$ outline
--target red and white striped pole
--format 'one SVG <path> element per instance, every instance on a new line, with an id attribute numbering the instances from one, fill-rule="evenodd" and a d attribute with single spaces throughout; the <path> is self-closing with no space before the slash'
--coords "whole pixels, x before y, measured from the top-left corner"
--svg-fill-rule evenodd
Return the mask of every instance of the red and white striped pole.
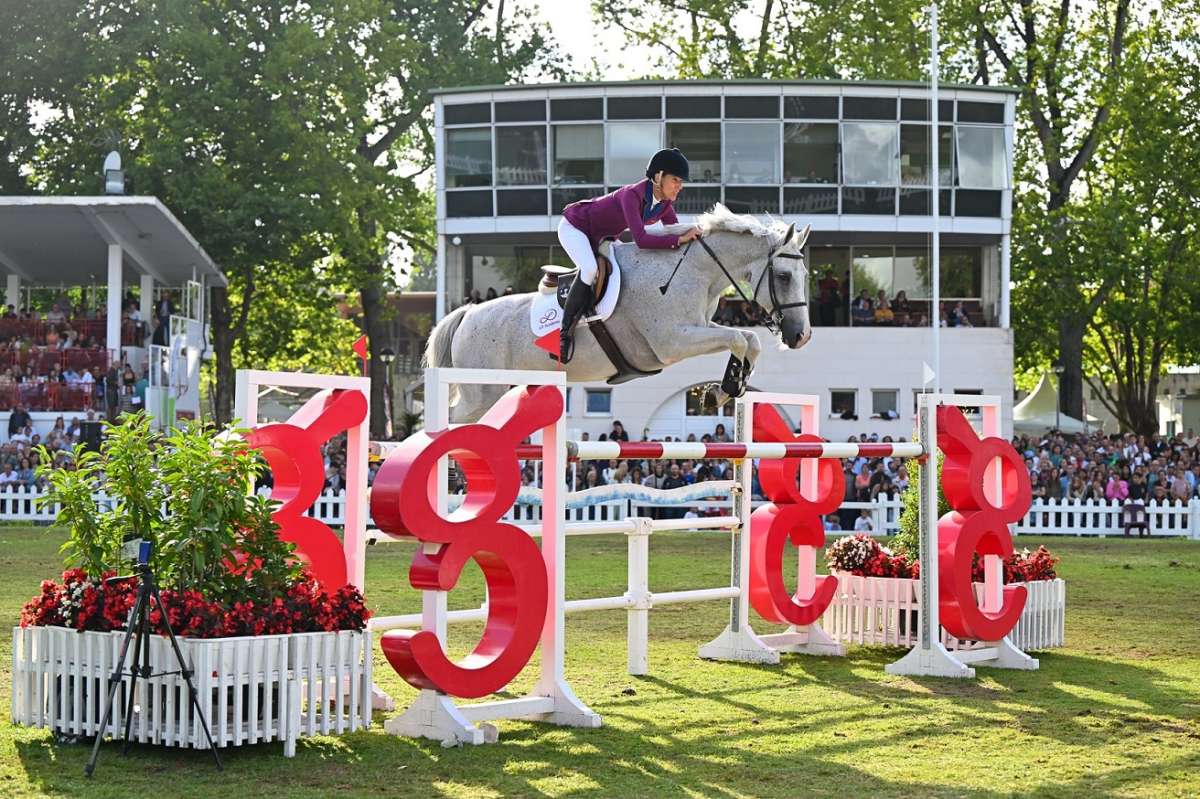
<path id="1" fill-rule="evenodd" d="M 861 457 L 885 457 L 912 458 L 925 456 L 925 449 L 921 444 L 913 442 L 883 443 L 811 442 L 774 443 L 770 442 L 736 443 L 580 441 L 567 441 L 568 459 L 576 460 L 645 459 L 649 460 L 754 459 L 814 458 L 841 459 Z M 541 445 L 522 445 L 517 448 L 517 458 L 527 460 L 539 460 L 542 455 Z"/>

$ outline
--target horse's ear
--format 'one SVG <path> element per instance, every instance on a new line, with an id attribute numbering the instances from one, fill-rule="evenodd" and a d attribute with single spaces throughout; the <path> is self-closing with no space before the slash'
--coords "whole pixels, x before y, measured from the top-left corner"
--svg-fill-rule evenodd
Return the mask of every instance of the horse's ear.
<path id="1" fill-rule="evenodd" d="M 800 233 L 797 242 L 797 249 L 803 249 L 811 232 L 811 224 L 806 224 L 805 228 Z"/>
<path id="2" fill-rule="evenodd" d="M 791 240 L 795 232 L 795 223 L 791 223 L 785 235 L 780 243 L 780 248 L 787 245 Z"/>

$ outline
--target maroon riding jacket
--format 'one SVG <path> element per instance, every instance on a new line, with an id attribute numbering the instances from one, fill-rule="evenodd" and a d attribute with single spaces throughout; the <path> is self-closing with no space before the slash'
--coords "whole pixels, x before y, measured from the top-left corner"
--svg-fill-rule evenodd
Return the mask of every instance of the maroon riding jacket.
<path id="1" fill-rule="evenodd" d="M 627 229 L 631 232 L 634 242 L 640 247 L 646 249 L 668 249 L 677 247 L 678 237 L 673 235 L 657 235 L 646 232 L 645 226 L 661 220 L 664 224 L 676 224 L 678 219 L 670 201 L 663 201 L 657 212 L 644 219 L 649 178 L 627 185 L 601 197 L 576 202 L 566 206 L 562 215 L 570 224 L 588 236 L 593 250 L 597 250 L 601 239 L 618 236 Z"/>

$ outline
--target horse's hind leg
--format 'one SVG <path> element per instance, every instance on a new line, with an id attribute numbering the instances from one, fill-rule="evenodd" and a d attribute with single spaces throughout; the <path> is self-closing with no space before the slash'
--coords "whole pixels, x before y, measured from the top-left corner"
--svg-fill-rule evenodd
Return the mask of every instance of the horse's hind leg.
<path id="1" fill-rule="evenodd" d="M 468 423 L 477 421 L 508 389 L 504 386 L 465 384 L 458 386 L 457 400 L 450 408 L 450 423 Z"/>

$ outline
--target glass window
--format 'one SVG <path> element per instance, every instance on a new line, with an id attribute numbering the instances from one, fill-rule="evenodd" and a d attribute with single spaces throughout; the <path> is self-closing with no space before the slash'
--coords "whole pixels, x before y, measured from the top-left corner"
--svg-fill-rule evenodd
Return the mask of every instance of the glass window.
<path id="1" fill-rule="evenodd" d="M 646 166 L 650 158 L 661 146 L 661 123 L 625 122 L 608 124 L 607 149 L 607 161 L 609 170 L 608 183 L 620 185 L 636 182 L 644 177 Z"/>
<path id="2" fill-rule="evenodd" d="M 838 119 L 838 98 L 825 96 L 797 96 L 785 98 L 785 117 L 792 119 Z"/>
<path id="3" fill-rule="evenodd" d="M 546 105 L 544 100 L 529 100 L 525 101 L 519 101 L 499 102 L 495 103 L 495 117 L 497 122 L 542 121 L 546 119 Z"/>
<path id="4" fill-rule="evenodd" d="M 898 126 L 893 123 L 842 123 L 843 155 L 843 183 L 853 185 L 895 185 L 898 181 Z"/>
<path id="5" fill-rule="evenodd" d="M 556 121 L 577 120 L 598 120 L 603 119 L 603 98 L 568 98 L 568 99 L 551 99 L 551 119 Z"/>
<path id="6" fill-rule="evenodd" d="M 930 256 L 925 248 L 897 248 L 895 252 L 893 282 L 893 287 L 896 293 L 904 291 L 909 300 L 929 298 L 931 294 L 930 283 Z"/>
<path id="7" fill-rule="evenodd" d="M 883 290 L 888 298 L 892 297 L 893 274 L 893 253 L 891 247 L 879 248 L 862 248 L 856 247 L 853 251 L 853 264 L 852 289 L 854 298 L 861 297 L 865 290 L 868 299 L 874 301 L 879 291 Z"/>
<path id="8" fill-rule="evenodd" d="M 602 124 L 592 125 L 558 125 L 553 127 L 553 160 L 554 166 L 553 181 L 554 185 L 571 184 L 603 184 L 604 149 Z"/>
<path id="9" fill-rule="evenodd" d="M 547 199 L 545 189 L 529 189 L 501 190 L 497 192 L 497 215 L 547 215 Z"/>
<path id="10" fill-rule="evenodd" d="M 491 185 L 492 175 L 491 128 L 450 129 L 445 132 L 446 140 L 445 174 L 446 188 L 452 188 Z"/>
<path id="11" fill-rule="evenodd" d="M 526 185 L 545 184 L 547 180 L 546 131 L 545 126 L 536 126 L 496 127 L 497 147 L 497 157 L 496 179 L 497 185 Z"/>
<path id="12" fill-rule="evenodd" d="M 816 314 L 810 316 L 814 323 L 823 326 L 846 326 L 849 300 L 848 294 L 850 251 L 844 247 L 813 246 L 809 248 L 807 262 L 810 267 L 809 296 L 815 304 Z"/>
<path id="13" fill-rule="evenodd" d="M 837 187 L 821 188 L 810 188 L 784 187 L 784 213 L 789 215 L 838 214 L 838 191 Z"/>
<path id="14" fill-rule="evenodd" d="M 978 406 L 958 406 L 964 415 L 969 417 L 974 416 L 979 416 L 981 413 L 981 408 Z M 960 388 L 955 388 L 953 391 L 954 394 L 965 395 L 983 395 L 983 389 L 973 388 L 968 389 Z"/>
<path id="15" fill-rule="evenodd" d="M 668 123 L 666 127 L 667 137 L 666 147 L 677 147 L 685 154 L 689 161 L 691 181 L 705 183 L 719 183 L 721 179 L 721 123 Z"/>
<path id="16" fill-rule="evenodd" d="M 844 390 L 833 389 L 831 392 L 831 401 L 830 406 L 832 415 L 844 418 L 857 418 L 857 390 L 853 389 L 842 389 Z"/>
<path id="17" fill-rule="evenodd" d="M 927 215 L 931 213 L 930 206 L 931 190 L 916 188 L 901 188 L 900 193 L 899 211 L 900 215 Z"/>
<path id="18" fill-rule="evenodd" d="M 843 100 L 843 119 L 866 119 L 895 120 L 897 111 L 896 98 L 876 97 L 863 97 L 845 96 Z"/>
<path id="19" fill-rule="evenodd" d="M 673 97 L 667 96 L 666 101 L 667 118 L 684 119 L 716 119 L 721 117 L 721 98 L 717 96 L 683 96 Z"/>
<path id="20" fill-rule="evenodd" d="M 982 275 L 982 257 L 980 248 L 943 248 L 940 255 L 940 269 L 941 297 L 945 299 L 977 299 L 981 297 Z"/>
<path id="21" fill-rule="evenodd" d="M 732 417 L 735 403 L 727 402 L 719 407 L 717 402 L 718 383 L 703 383 L 686 389 L 684 393 L 685 405 L 685 415 L 690 416 L 719 416 Z"/>
<path id="22" fill-rule="evenodd" d="M 491 123 L 491 107 L 489 103 L 472 103 L 468 104 L 447 105 L 443 107 L 443 121 L 445 125 L 480 123 Z"/>
<path id="23" fill-rule="evenodd" d="M 611 389 L 595 389 L 589 388 L 585 389 L 586 401 L 586 413 L 591 414 L 611 414 Z"/>
<path id="24" fill-rule="evenodd" d="M 787 123 L 784 127 L 784 183 L 838 183 L 838 127 L 836 123 L 815 124 L 805 123 Z"/>
<path id="25" fill-rule="evenodd" d="M 717 186 L 694 186 L 689 184 L 681 192 L 673 206 L 678 214 L 700 214 L 711 210 L 714 205 L 721 201 L 721 189 Z"/>
<path id="26" fill-rule="evenodd" d="M 939 188 L 955 185 L 959 176 L 953 167 L 956 162 L 953 131 L 953 125 L 939 125 L 939 173 L 938 177 L 939 183 Z"/>
<path id="27" fill-rule="evenodd" d="M 658 96 L 643 96 L 641 97 L 611 97 L 607 99 L 608 119 L 660 119 L 662 115 L 662 98 Z"/>
<path id="28" fill-rule="evenodd" d="M 445 196 L 446 204 L 446 212 L 448 217 L 464 217 L 493 216 L 492 199 L 492 190 L 468 191 L 447 192 Z"/>
<path id="29" fill-rule="evenodd" d="M 734 184 L 777 184 L 781 182 L 779 127 L 777 123 L 739 123 L 725 123 L 724 149 L 726 168 L 725 181 Z"/>
<path id="30" fill-rule="evenodd" d="M 560 214 L 566 205 L 582 200 L 593 198 L 603 193 L 602 189 L 596 188 L 570 187 L 572 188 L 552 189 L 551 196 L 551 214 Z"/>
<path id="31" fill-rule="evenodd" d="M 930 117 L 930 105 L 928 99 L 903 98 L 901 102 L 901 118 L 907 120 L 928 121 Z M 953 121 L 954 115 L 954 100 L 939 100 L 939 122 L 946 122 Z"/>
<path id="32" fill-rule="evenodd" d="M 959 185 L 972 188 L 995 189 L 1007 188 L 1006 181 L 1007 170 L 1004 129 L 1000 127 L 957 127 Z"/>
<path id="33" fill-rule="evenodd" d="M 927 186 L 931 183 L 930 162 L 930 125 L 900 125 L 900 168 L 901 184 L 907 186 Z"/>
<path id="34" fill-rule="evenodd" d="M 895 202 L 896 188 L 851 187 L 842 187 L 842 214 L 878 215 L 895 215 Z"/>
<path id="35" fill-rule="evenodd" d="M 998 190 L 969 190 L 961 189 L 956 191 L 955 215 L 967 217 L 1001 217 L 1002 192 Z"/>
<path id="36" fill-rule="evenodd" d="M 874 417 L 887 418 L 897 418 L 898 412 L 898 390 L 886 390 L 872 389 L 872 414 Z"/>
<path id="37" fill-rule="evenodd" d="M 741 214 L 779 214 L 779 191 L 777 187 L 725 187 L 725 204 L 731 211 Z"/>
<path id="38" fill-rule="evenodd" d="M 998 123 L 1004 123 L 1004 104 L 1000 103 L 960 101 L 958 105 L 958 121 L 963 122 Z"/>
<path id="39" fill-rule="evenodd" d="M 780 98 L 776 96 L 726 96 L 725 101 L 725 118 L 755 118 L 778 119 L 780 114 Z"/>

